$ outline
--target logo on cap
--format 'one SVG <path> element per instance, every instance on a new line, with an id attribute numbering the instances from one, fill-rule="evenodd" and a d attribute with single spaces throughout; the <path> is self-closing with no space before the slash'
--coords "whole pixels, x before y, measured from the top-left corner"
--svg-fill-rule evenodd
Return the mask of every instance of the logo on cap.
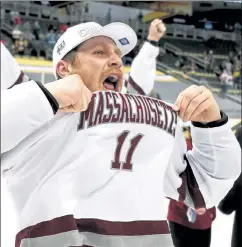
<path id="1" fill-rule="evenodd" d="M 128 39 L 127 38 L 123 38 L 118 40 L 122 46 L 130 44 Z"/>
<path id="2" fill-rule="evenodd" d="M 64 39 L 57 47 L 57 52 L 60 56 L 62 50 L 64 49 L 66 45 Z"/>
<path id="3" fill-rule="evenodd" d="M 89 35 L 98 30 L 99 29 L 92 27 L 94 28 L 88 28 L 79 30 L 78 32 L 81 37 L 85 37 L 85 36 Z"/>

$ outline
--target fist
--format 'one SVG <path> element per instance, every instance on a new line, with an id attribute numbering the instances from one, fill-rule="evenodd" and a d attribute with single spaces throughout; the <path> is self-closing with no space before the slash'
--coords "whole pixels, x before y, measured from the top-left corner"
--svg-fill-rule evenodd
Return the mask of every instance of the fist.
<path id="1" fill-rule="evenodd" d="M 219 107 L 211 91 L 204 86 L 200 86 L 192 85 L 179 94 L 179 95 L 173 107 L 173 109 L 179 113 L 179 115 L 184 122 L 188 121 L 205 122 L 210 122 L 218 120 L 221 118 L 220 111 Z"/>
<path id="2" fill-rule="evenodd" d="M 91 92 L 84 84 L 80 76 L 75 74 L 47 84 L 45 86 L 49 91 L 55 98 L 59 104 L 59 111 L 64 112 L 79 112 L 84 111 L 87 109 L 92 97 L 92 93 Z"/>
<path id="3" fill-rule="evenodd" d="M 166 30 L 165 24 L 161 21 L 163 20 L 156 19 L 154 20 L 153 20 L 150 26 L 148 38 L 148 40 L 159 41 L 160 39 L 164 34 Z"/>

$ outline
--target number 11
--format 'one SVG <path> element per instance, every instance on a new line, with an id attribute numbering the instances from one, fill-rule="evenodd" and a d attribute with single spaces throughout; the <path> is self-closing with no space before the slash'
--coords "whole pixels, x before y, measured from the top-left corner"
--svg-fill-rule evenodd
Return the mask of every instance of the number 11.
<path id="1" fill-rule="evenodd" d="M 132 157 L 135 150 L 138 144 L 143 137 L 143 135 L 141 134 L 139 134 L 132 139 L 131 138 L 130 144 L 130 148 L 129 148 L 126 156 L 126 160 L 125 162 L 121 162 L 120 160 L 120 156 L 121 150 L 126 139 L 130 132 L 129 131 L 125 131 L 118 136 L 117 141 L 117 146 L 115 152 L 114 159 L 112 162 L 112 168 L 115 169 L 130 170 L 132 170 L 132 165 L 133 167 L 132 161 Z M 121 164 L 123 164 L 122 167 L 121 169 Z"/>

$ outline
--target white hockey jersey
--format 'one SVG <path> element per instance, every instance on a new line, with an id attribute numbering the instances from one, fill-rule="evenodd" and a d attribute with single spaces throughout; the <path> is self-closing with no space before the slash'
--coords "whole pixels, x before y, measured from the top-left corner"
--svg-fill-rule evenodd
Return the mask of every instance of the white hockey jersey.
<path id="1" fill-rule="evenodd" d="M 8 188 L 14 198 L 19 218 L 19 232 L 16 239 L 16 247 L 57 247 L 73 246 L 118 247 L 165 247 L 172 246 L 164 208 L 164 196 L 183 201 L 191 207 L 211 207 L 222 199 L 240 173 L 240 148 L 229 125 L 203 129 L 192 126 L 193 150 L 186 153 L 186 144 L 181 130 L 177 124 L 177 114 L 164 102 L 144 96 L 111 92 L 95 92 L 88 110 L 82 113 L 58 114 L 52 118 L 51 108 L 37 86 L 33 86 L 31 92 L 31 102 L 19 105 L 20 114 L 16 118 L 20 125 L 18 132 L 23 131 L 27 137 L 14 147 L 8 142 L 8 152 L 2 154 L 2 171 L 8 182 Z M 15 86 L 16 99 L 21 92 Z M 21 111 L 27 110 L 27 116 L 21 117 Z M 30 104 L 38 110 L 31 111 Z M 25 84 L 27 89 L 31 82 Z M 1 117 L 3 122 L 8 118 Z"/>
<path id="2" fill-rule="evenodd" d="M 1 90 L 3 89 L 7 89 L 13 87 L 13 86 L 21 83 L 24 81 L 28 80 L 27 76 L 22 72 L 19 66 L 14 58 L 4 45 L 1 42 Z"/>

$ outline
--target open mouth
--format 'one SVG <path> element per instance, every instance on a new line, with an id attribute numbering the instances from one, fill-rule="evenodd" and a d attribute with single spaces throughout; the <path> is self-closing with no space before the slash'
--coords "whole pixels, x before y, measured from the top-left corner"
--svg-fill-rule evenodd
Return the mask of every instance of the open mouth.
<path id="1" fill-rule="evenodd" d="M 118 89 L 118 85 L 119 79 L 120 79 L 118 75 L 110 74 L 112 75 L 110 75 L 104 80 L 103 85 L 106 90 L 116 91 Z"/>

